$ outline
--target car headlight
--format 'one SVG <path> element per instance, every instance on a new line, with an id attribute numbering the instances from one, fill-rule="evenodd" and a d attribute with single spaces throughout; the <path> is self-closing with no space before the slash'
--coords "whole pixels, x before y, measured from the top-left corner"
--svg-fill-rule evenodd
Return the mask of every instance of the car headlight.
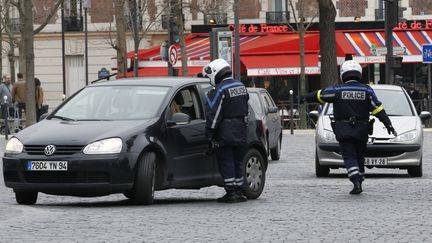
<path id="1" fill-rule="evenodd" d="M 335 135 L 333 131 L 325 130 L 324 128 L 323 132 L 323 136 L 322 136 L 326 143 L 327 142 L 337 143 L 337 141 Z"/>
<path id="2" fill-rule="evenodd" d="M 84 154 L 111 154 L 120 153 L 122 148 L 122 140 L 119 138 L 108 138 L 91 143 L 86 146 L 83 151 Z"/>
<path id="3" fill-rule="evenodd" d="M 412 130 L 407 132 L 406 132 L 397 136 L 397 137 L 388 140 L 391 142 L 405 142 L 413 140 L 417 137 L 417 130 Z"/>
<path id="4" fill-rule="evenodd" d="M 15 137 L 13 137 L 6 143 L 5 153 L 18 154 L 22 152 L 24 147 L 22 143 Z"/>

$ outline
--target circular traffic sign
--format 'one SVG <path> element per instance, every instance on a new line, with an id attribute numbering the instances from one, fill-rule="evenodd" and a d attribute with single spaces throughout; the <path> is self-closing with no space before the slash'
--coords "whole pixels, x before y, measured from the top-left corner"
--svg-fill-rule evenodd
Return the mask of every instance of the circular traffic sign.
<path id="1" fill-rule="evenodd" d="M 177 61 L 177 50 L 175 46 L 173 45 L 172 44 L 169 48 L 168 53 L 169 57 L 168 55 L 168 61 L 172 64 L 170 65 L 175 65 Z"/>

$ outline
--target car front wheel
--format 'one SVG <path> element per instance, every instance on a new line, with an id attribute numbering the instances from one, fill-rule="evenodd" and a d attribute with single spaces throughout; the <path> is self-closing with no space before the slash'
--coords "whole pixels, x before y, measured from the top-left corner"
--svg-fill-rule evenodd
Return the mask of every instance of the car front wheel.
<path id="1" fill-rule="evenodd" d="M 422 159 L 420 162 L 420 165 L 416 166 L 409 167 L 408 170 L 408 174 L 412 177 L 422 177 L 423 173 L 422 172 Z"/>
<path id="2" fill-rule="evenodd" d="M 38 195 L 38 192 L 31 192 L 19 191 L 15 191 L 16 202 L 19 204 L 26 205 L 33 205 L 36 203 Z"/>
<path id="3" fill-rule="evenodd" d="M 328 166 L 326 166 L 320 165 L 317 152 L 316 151 L 315 158 L 315 168 L 316 176 L 319 177 L 327 177 L 329 174 L 330 170 Z"/>
<path id="4" fill-rule="evenodd" d="M 244 195 L 249 199 L 254 199 L 258 198 L 261 194 L 264 188 L 265 182 L 265 162 L 262 155 L 258 150 L 254 149 L 249 149 L 245 156 L 244 163 L 246 183 L 244 190 Z"/>
<path id="5" fill-rule="evenodd" d="M 132 197 L 135 204 L 148 205 L 153 203 L 154 195 L 155 178 L 156 164 L 155 166 L 156 158 L 156 154 L 152 152 L 146 152 L 142 157 L 138 164 L 134 187 L 133 191 L 133 195 Z"/>

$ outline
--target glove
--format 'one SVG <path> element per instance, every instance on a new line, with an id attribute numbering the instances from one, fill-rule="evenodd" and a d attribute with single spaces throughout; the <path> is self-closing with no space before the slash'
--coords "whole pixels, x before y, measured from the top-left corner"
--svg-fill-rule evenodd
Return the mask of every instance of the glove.
<path id="1" fill-rule="evenodd" d="M 397 133 L 391 124 L 390 126 L 386 127 L 389 135 L 392 134 L 396 137 L 397 135 Z"/>
<path id="2" fill-rule="evenodd" d="M 220 146 L 218 142 L 216 140 L 212 139 L 210 140 L 209 140 L 208 144 L 209 148 L 206 153 L 208 155 L 212 155 Z"/>

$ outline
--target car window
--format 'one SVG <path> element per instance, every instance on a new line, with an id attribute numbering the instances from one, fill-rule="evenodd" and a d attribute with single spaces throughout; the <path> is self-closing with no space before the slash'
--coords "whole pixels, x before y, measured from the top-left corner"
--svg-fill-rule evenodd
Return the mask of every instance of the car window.
<path id="1" fill-rule="evenodd" d="M 252 92 L 250 92 L 249 95 L 249 103 L 252 108 L 257 114 L 262 115 L 263 113 L 263 108 L 260 101 L 258 93 Z"/>
<path id="2" fill-rule="evenodd" d="M 126 120 L 147 119 L 155 117 L 169 89 L 168 87 L 146 86 L 92 86 L 84 89 L 72 98 L 57 111 L 54 115 L 60 116 L 76 120 Z"/>
<path id="3" fill-rule="evenodd" d="M 276 107 L 276 106 L 273 100 L 269 95 L 267 92 L 263 92 L 260 94 L 262 94 L 266 102 L 269 107 Z"/>
<path id="4" fill-rule="evenodd" d="M 203 117 L 201 109 L 201 106 L 198 94 L 197 95 L 197 90 L 193 87 L 189 87 L 184 89 L 183 89 L 178 92 L 174 95 L 174 97 L 170 103 L 169 110 L 170 108 L 170 115 L 174 114 L 179 112 L 184 113 L 190 116 L 192 120 L 197 119 L 202 119 Z"/>
<path id="5" fill-rule="evenodd" d="M 414 116 L 413 109 L 409 102 L 409 98 L 403 91 L 399 90 L 390 90 L 374 89 L 375 93 L 380 101 L 381 101 L 384 108 L 386 112 L 389 116 Z M 328 104 L 325 110 L 325 115 L 333 115 L 333 104 Z"/>

